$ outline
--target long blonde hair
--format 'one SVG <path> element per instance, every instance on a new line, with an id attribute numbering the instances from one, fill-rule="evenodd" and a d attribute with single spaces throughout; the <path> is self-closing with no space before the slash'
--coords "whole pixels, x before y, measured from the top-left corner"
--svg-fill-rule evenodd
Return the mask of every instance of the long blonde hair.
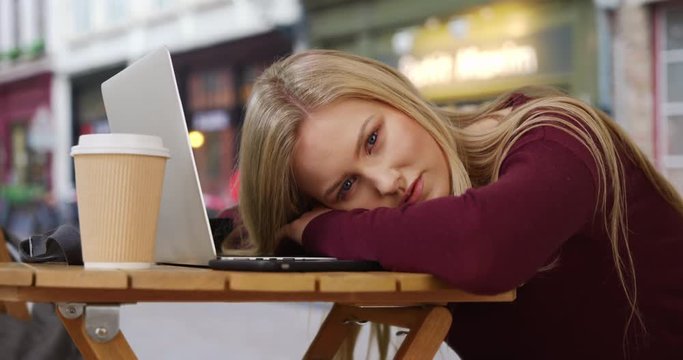
<path id="1" fill-rule="evenodd" d="M 453 194 L 461 194 L 472 185 L 455 146 L 455 135 L 451 130 L 451 126 L 435 108 L 422 98 L 410 82 L 394 69 L 373 60 L 335 51 L 315 50 L 293 55 L 270 66 L 257 80 L 247 107 L 246 117 L 242 129 L 239 165 L 240 169 L 240 211 L 250 238 L 261 253 L 269 253 L 273 251 L 277 242 L 276 233 L 280 227 L 296 218 L 311 207 L 314 201 L 298 190 L 291 168 L 291 162 L 298 126 L 313 110 L 341 99 L 356 98 L 379 101 L 390 105 L 419 122 L 439 144 L 449 161 Z"/>
<path id="2" fill-rule="evenodd" d="M 312 50 L 293 55 L 275 63 L 262 74 L 254 85 L 242 131 L 240 155 L 240 211 L 251 240 L 260 253 L 272 253 L 277 243 L 277 230 L 313 207 L 315 201 L 299 191 L 291 168 L 292 156 L 299 125 L 314 110 L 341 99 L 356 98 L 377 101 L 390 105 L 417 121 L 438 143 L 449 161 L 452 195 L 459 195 L 469 188 L 495 182 L 503 160 L 515 141 L 528 131 L 540 126 L 554 126 L 569 133 L 586 146 L 597 166 L 599 196 L 595 214 L 603 214 L 606 232 L 610 240 L 615 267 L 631 311 L 626 327 L 627 331 L 634 316 L 643 324 L 637 311 L 637 292 L 634 267 L 628 241 L 624 177 L 623 154 L 638 166 L 666 200 L 683 215 L 683 201 L 670 183 L 660 175 L 633 142 L 606 114 L 582 102 L 549 88 L 527 88 L 515 90 L 532 98 L 507 115 L 496 115 L 505 105 L 511 94 L 505 94 L 473 113 L 464 114 L 434 106 L 422 98 L 416 88 L 401 73 L 378 61 L 341 52 L 326 50 Z M 497 116 L 500 124 L 490 131 L 476 133 L 466 128 L 482 119 Z"/>
<path id="3" fill-rule="evenodd" d="M 528 87 L 512 91 L 526 96 L 531 99 L 500 119 L 499 125 L 489 132 L 469 132 L 466 127 L 484 118 L 494 118 L 513 94 L 505 94 L 476 112 L 464 116 L 455 112 L 444 112 L 451 122 L 457 143 L 461 146 L 472 183 L 476 185 L 484 185 L 496 181 L 503 160 L 514 143 L 525 133 L 540 126 L 551 126 L 566 131 L 587 148 L 596 164 L 598 199 L 594 214 L 603 216 L 603 224 L 610 243 L 613 261 L 619 281 L 631 310 L 624 329 L 624 352 L 627 353 L 628 333 L 634 317 L 638 320 L 640 330 L 646 332 L 645 324 L 638 310 L 636 272 L 628 238 L 627 205 L 627 193 L 623 161 L 631 161 L 640 169 L 668 203 L 683 217 L 683 201 L 675 189 L 654 167 L 644 154 L 626 134 L 608 115 L 576 99 L 567 96 L 555 89 L 539 87 Z"/>

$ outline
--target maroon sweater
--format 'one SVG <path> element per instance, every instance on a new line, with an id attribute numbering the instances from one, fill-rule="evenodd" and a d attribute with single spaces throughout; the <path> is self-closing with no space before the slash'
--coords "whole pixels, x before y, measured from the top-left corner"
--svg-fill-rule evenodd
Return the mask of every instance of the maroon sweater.
<path id="1" fill-rule="evenodd" d="M 596 166 L 590 154 L 576 139 L 559 129 L 540 127 L 529 132 L 517 141 L 503 162 L 498 181 L 489 185 L 470 189 L 460 196 L 445 197 L 396 208 L 380 208 L 372 210 L 332 211 L 315 218 L 304 230 L 303 243 L 307 250 L 341 258 L 377 260 L 388 270 L 431 273 L 456 287 L 475 293 L 492 294 L 518 288 L 517 299 L 511 303 L 475 303 L 449 304 L 454 318 L 447 341 L 463 359 L 624 359 L 623 334 L 630 309 L 616 274 L 600 211 L 596 213 Z M 640 327 L 632 327 L 626 345 L 630 359 L 683 359 L 683 217 L 663 199 L 637 167 L 625 160 L 629 239 L 636 270 L 638 304 L 648 334 L 643 334 Z M 557 258 L 556 267 L 541 273 L 537 269 Z"/>

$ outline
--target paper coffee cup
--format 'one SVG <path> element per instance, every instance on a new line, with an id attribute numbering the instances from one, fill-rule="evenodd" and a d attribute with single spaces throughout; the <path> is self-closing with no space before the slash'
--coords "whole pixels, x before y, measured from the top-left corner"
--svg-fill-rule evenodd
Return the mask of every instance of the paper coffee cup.
<path id="1" fill-rule="evenodd" d="M 74 159 L 76 182 L 77 202 L 84 264 L 86 268 L 149 268 L 155 261 L 155 245 L 158 219 L 166 161 L 169 157 L 169 151 L 164 146 L 160 137 L 134 134 L 94 134 L 80 136 L 78 145 L 71 148 L 71 155 Z"/>

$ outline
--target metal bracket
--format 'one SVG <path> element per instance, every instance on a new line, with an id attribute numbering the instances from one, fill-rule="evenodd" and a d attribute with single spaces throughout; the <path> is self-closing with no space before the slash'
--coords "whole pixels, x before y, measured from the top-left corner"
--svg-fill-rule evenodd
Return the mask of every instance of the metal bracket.
<path id="1" fill-rule="evenodd" d="M 60 312 L 64 317 L 71 320 L 79 318 L 85 314 L 84 321 L 85 330 L 88 336 L 96 342 L 103 343 L 107 342 L 113 339 L 119 331 L 119 305 L 87 305 L 84 303 L 58 303 L 57 305 Z"/>
<path id="2" fill-rule="evenodd" d="M 343 324 L 345 325 L 349 325 L 351 324 L 359 326 L 366 324 L 369 321 L 365 320 L 361 320 L 353 318 L 349 318 L 351 319 L 347 319 L 343 320 Z"/>
<path id="3" fill-rule="evenodd" d="M 85 304 L 83 303 L 58 303 L 57 305 L 61 315 L 68 319 L 76 319 L 83 315 Z"/>
<path id="4" fill-rule="evenodd" d="M 119 333 L 119 305 L 88 305 L 85 310 L 85 331 L 90 338 L 96 342 L 103 343 L 110 341 Z"/>
<path id="5" fill-rule="evenodd" d="M 87 305 L 83 303 L 59 303 L 57 306 L 61 315 L 70 320 L 77 319 L 85 314 L 85 333 L 96 342 L 103 343 L 110 341 L 119 333 L 119 305 Z"/>

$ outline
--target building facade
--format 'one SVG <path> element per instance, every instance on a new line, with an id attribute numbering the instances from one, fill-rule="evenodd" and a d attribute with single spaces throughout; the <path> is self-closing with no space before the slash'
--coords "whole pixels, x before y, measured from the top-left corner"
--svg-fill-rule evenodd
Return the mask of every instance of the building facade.
<path id="1" fill-rule="evenodd" d="M 69 154 L 79 135 L 109 131 L 100 89 L 101 83 L 150 51 L 165 45 L 172 52 L 180 95 L 185 107 L 188 126 L 195 138 L 204 138 L 203 143 L 195 143 L 195 156 L 207 206 L 218 211 L 237 202 L 234 171 L 237 148 L 237 134 L 243 114 L 241 110 L 253 80 L 268 63 L 291 52 L 299 42 L 302 12 L 298 0 L 72 0 L 58 1 L 36 0 L 0 0 L 0 183 L 0 224 L 21 223 L 10 227 L 19 237 L 46 229 L 32 224 L 36 208 L 25 208 L 21 217 L 13 216 L 21 204 L 48 205 L 69 212 L 70 219 L 75 217 L 75 195 L 72 160 Z M 53 225 L 64 218 L 50 216 Z"/>
<path id="2" fill-rule="evenodd" d="M 180 96 L 185 108 L 189 128 L 195 137 L 204 137 L 204 143 L 196 143 L 195 154 L 207 204 L 217 209 L 234 204 L 235 199 L 228 185 L 235 163 L 235 134 L 240 123 L 240 108 L 252 74 L 276 58 L 290 52 L 296 41 L 296 29 L 301 17 L 301 8 L 295 0 L 69 0 L 61 2 L 48 2 L 49 31 L 48 46 L 52 59 L 52 106 L 58 140 L 55 149 L 53 172 L 54 189 L 58 197 L 67 201 L 73 197 L 73 173 L 69 151 L 79 135 L 109 131 L 100 90 L 102 82 L 151 50 L 166 46 L 172 53 Z"/>
<path id="3" fill-rule="evenodd" d="M 51 59 L 46 52 L 45 43 L 47 32 L 47 19 L 44 0 L 0 0 L 0 224 L 4 225 L 11 222 L 20 233 L 35 227 L 35 222 L 41 222 L 47 227 L 55 224 L 37 215 L 36 206 L 48 199 L 52 189 L 52 175 L 50 168 L 54 160 L 53 147 L 54 143 L 51 101 L 52 95 L 52 80 Z"/>
<path id="4" fill-rule="evenodd" d="M 683 3 L 671 1 L 655 5 L 653 9 L 653 22 L 652 27 L 654 43 L 653 49 L 654 75 L 654 85 L 655 91 L 653 125 L 655 136 L 655 158 L 659 167 L 675 185 L 681 194 L 683 191 Z"/>
<path id="5" fill-rule="evenodd" d="M 613 89 L 615 118 L 636 141 L 658 168 L 677 188 L 679 192 L 683 192 L 683 5 L 678 1 L 661 1 L 630 0 L 626 1 L 596 1 L 596 5 L 606 17 L 610 18 L 613 35 L 613 62 L 614 76 Z"/>
<path id="6" fill-rule="evenodd" d="M 386 0 L 353 2 L 328 0 L 324 1 L 306 1 L 309 46 L 339 49 L 375 58 L 398 68 L 414 82 L 427 98 L 439 104 L 450 105 L 477 104 L 490 99 L 503 92 L 525 85 L 554 85 L 594 104 L 602 103 L 598 89 L 598 49 L 594 6 L 590 0 L 570 1 L 430 1 Z"/>

